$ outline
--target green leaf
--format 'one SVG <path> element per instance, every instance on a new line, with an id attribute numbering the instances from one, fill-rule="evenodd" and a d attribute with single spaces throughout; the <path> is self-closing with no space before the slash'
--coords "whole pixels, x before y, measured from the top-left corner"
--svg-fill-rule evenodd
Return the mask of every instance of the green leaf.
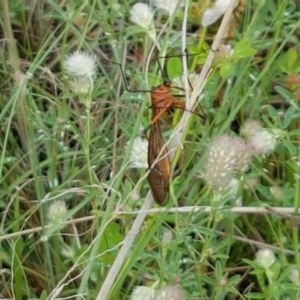
<path id="1" fill-rule="evenodd" d="M 231 61 L 227 60 L 228 61 L 225 61 L 221 64 L 220 69 L 220 75 L 221 75 L 223 79 L 227 79 L 233 72 L 233 65 Z"/>
<path id="2" fill-rule="evenodd" d="M 284 88 L 280 86 L 276 85 L 275 87 L 274 85 L 274 89 L 284 100 L 289 101 L 290 101 L 290 100 L 293 96 L 291 92 L 285 88 Z"/>
<path id="3" fill-rule="evenodd" d="M 43 290 L 39 297 L 40 300 L 44 300 L 48 299 L 48 295 L 46 291 L 44 290 Z"/>
<path id="4" fill-rule="evenodd" d="M 250 47 L 250 45 L 249 41 L 240 41 L 242 42 L 238 42 L 234 48 L 233 56 L 232 57 L 236 59 L 240 59 L 249 57 L 253 56 L 256 52 L 256 51 L 254 48 Z"/>
<path id="5" fill-rule="evenodd" d="M 177 77 L 182 75 L 183 71 L 182 68 L 182 64 L 181 57 L 169 57 L 167 61 L 167 77 L 171 80 Z"/>
<path id="6" fill-rule="evenodd" d="M 266 124 L 271 121 L 275 126 L 276 127 L 282 127 L 282 120 L 280 114 L 279 116 L 278 111 L 276 108 L 271 105 L 265 105 L 263 108 L 262 113 L 263 111 L 262 120 L 265 120 Z"/>
<path id="7" fill-rule="evenodd" d="M 283 142 L 283 146 L 286 147 L 284 148 L 288 150 L 290 156 L 295 156 L 297 153 L 297 149 L 293 143 L 290 141 L 286 140 Z"/>
<path id="8" fill-rule="evenodd" d="M 133 25 L 134 26 L 130 26 L 126 28 L 126 35 L 129 36 L 138 34 L 142 33 L 146 35 L 147 33 L 148 35 L 148 31 L 146 29 L 139 26 Z"/>
<path id="9" fill-rule="evenodd" d="M 107 225 L 107 226 L 99 247 L 99 253 L 104 253 L 100 256 L 100 260 L 108 263 L 112 263 L 114 260 L 116 253 L 116 246 L 123 240 L 123 236 L 120 233 L 120 225 L 116 223 L 111 223 Z"/>
<path id="10" fill-rule="evenodd" d="M 280 55 L 275 64 L 276 68 L 283 72 L 288 74 L 291 73 L 296 73 L 300 71 L 300 62 L 298 54 L 296 49 L 294 48 L 290 48 L 290 49 L 281 55 Z"/>
<path id="11" fill-rule="evenodd" d="M 290 125 L 294 118 L 295 119 L 299 119 L 300 117 L 299 108 L 291 107 L 285 112 L 284 117 L 283 124 L 283 128 L 286 129 Z"/>
<path id="12" fill-rule="evenodd" d="M 200 49 L 197 47 L 192 46 L 188 47 L 187 51 L 188 55 L 189 61 L 193 61 L 194 64 L 199 65 L 203 65 L 205 62 L 207 58 L 209 51 L 210 48 L 208 44 L 207 43 L 203 43 L 202 47 Z M 194 71 L 193 69 L 192 71 Z"/>

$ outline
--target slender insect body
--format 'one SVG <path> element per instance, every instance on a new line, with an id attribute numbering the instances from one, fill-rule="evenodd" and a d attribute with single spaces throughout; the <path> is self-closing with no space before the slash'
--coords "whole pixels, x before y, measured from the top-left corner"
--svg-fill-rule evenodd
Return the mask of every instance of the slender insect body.
<path id="1" fill-rule="evenodd" d="M 148 179 L 154 199 L 159 205 L 165 205 L 167 201 L 169 190 L 169 183 L 171 175 L 171 171 L 170 160 L 167 147 L 164 146 L 165 143 L 163 138 L 161 126 L 161 119 L 164 114 L 175 108 L 185 108 L 185 104 L 170 94 L 170 91 L 172 87 L 170 83 L 165 83 L 153 89 L 151 93 L 152 112 L 148 151 L 148 163 L 150 170 L 148 175 Z"/>

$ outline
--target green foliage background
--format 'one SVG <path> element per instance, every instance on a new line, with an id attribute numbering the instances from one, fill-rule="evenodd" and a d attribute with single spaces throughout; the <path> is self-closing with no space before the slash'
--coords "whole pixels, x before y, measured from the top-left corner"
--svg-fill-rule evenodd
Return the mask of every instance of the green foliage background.
<path id="1" fill-rule="evenodd" d="M 145 30 L 130 21 L 130 9 L 135 1 L 39 1 L 3 0 L 1 4 L 0 77 L 0 186 L 0 265 L 0 298 L 27 299 L 53 299 L 62 298 L 95 299 L 149 188 L 144 170 L 127 168 L 134 139 L 139 136 L 141 127 L 149 127 L 150 103 L 149 93 L 137 93 L 129 90 L 148 90 L 162 83 L 166 76 L 174 82 L 183 70 L 180 63 L 183 14 L 182 9 L 171 18 L 159 11 L 155 11 L 154 20 L 157 37 L 156 46 Z M 127 260 L 113 285 L 109 299 L 128 299 L 134 288 L 141 285 L 155 287 L 179 284 L 186 294 L 186 299 L 299 299 L 299 285 L 289 279 L 291 270 L 300 268 L 299 248 L 298 211 L 300 202 L 299 157 L 300 84 L 299 45 L 300 31 L 299 5 L 297 1 L 248 1 L 241 2 L 236 10 L 225 43 L 232 45 L 232 56 L 220 56 L 215 61 L 203 95 L 199 100 L 205 119 L 192 116 L 180 156 L 174 169 L 174 177 L 171 183 L 169 207 L 210 205 L 214 208 L 210 212 L 168 213 L 163 211 L 149 214 Z M 240 127 L 248 119 L 259 120 L 265 127 L 281 133 L 275 151 L 267 157 L 258 157 L 244 176 L 245 184 L 239 194 L 246 212 L 238 215 L 230 210 L 236 199 L 225 199 L 216 203 L 212 192 L 201 177 L 207 144 L 216 136 L 223 134 L 237 135 Z M 188 63 L 190 73 L 200 72 L 220 22 L 215 23 L 205 30 L 200 26 L 201 14 L 212 3 L 200 1 L 190 1 L 187 37 Z M 96 56 L 98 64 L 98 75 L 88 98 L 74 94 L 62 65 L 67 56 L 78 49 Z M 258 248 L 269 248 L 276 252 L 276 263 L 267 271 L 254 261 Z M 247 214 L 247 208 L 263 206 L 295 209 L 295 214 Z M 49 207 L 57 201 L 63 201 L 69 210 L 53 225 L 49 227 Z M 166 120 L 165 133 L 166 140 L 174 126 Z M 125 72 L 127 91 L 120 69 L 119 62 Z M 159 73 L 158 59 L 164 71 Z"/>

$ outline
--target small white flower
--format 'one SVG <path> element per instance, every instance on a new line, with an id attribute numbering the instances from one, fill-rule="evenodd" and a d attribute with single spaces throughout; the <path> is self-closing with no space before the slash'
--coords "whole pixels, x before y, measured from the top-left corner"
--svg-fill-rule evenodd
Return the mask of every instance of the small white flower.
<path id="1" fill-rule="evenodd" d="M 216 22 L 227 10 L 230 6 L 232 1 L 236 1 L 234 0 L 217 0 L 213 6 L 213 7 L 206 9 L 203 14 L 201 22 L 202 26 L 206 27 Z"/>
<path id="2" fill-rule="evenodd" d="M 111 7 L 113 11 L 118 12 L 119 12 L 122 7 L 120 3 L 116 2 L 112 2 L 114 3 L 111 3 Z"/>
<path id="3" fill-rule="evenodd" d="M 79 51 L 75 51 L 75 52 L 68 56 L 67 57 L 64 62 L 63 65 L 67 73 L 70 77 L 83 77 L 92 78 L 96 75 L 97 67 L 96 61 L 95 57 L 87 53 Z"/>
<path id="4" fill-rule="evenodd" d="M 75 256 L 75 250 L 71 247 L 65 244 L 63 248 L 62 247 L 61 252 L 62 256 L 63 256 L 70 259 L 70 258 L 74 258 Z"/>
<path id="5" fill-rule="evenodd" d="M 244 172 L 247 170 L 251 160 L 251 154 L 246 144 L 242 139 L 225 135 L 221 135 L 212 140 L 208 147 L 204 169 L 202 176 L 206 182 L 214 191 L 221 192 L 229 191 L 228 189 L 236 190 L 238 184 L 235 181 L 231 181 L 237 173 Z M 229 185 L 232 182 L 232 187 Z"/>
<path id="6" fill-rule="evenodd" d="M 283 189 L 281 187 L 277 186 L 271 186 L 270 189 L 271 194 L 273 195 L 276 200 L 282 200 L 284 196 Z"/>
<path id="7" fill-rule="evenodd" d="M 250 119 L 250 120 L 245 121 L 245 122 L 240 129 L 240 134 L 246 138 L 247 139 L 251 136 L 255 134 L 255 133 L 259 131 L 264 127 L 262 125 L 259 121 Z"/>
<path id="8" fill-rule="evenodd" d="M 293 267 L 289 275 L 289 278 L 291 282 L 298 286 L 300 286 L 300 280 L 299 271 L 299 267 L 298 269 L 295 265 L 295 267 Z"/>
<path id="9" fill-rule="evenodd" d="M 154 0 L 154 6 L 166 12 L 170 15 L 172 15 L 175 11 L 178 6 L 177 6 L 180 1 L 181 3 L 181 0 Z"/>
<path id="10" fill-rule="evenodd" d="M 277 136 L 269 131 L 265 129 L 262 129 L 251 136 L 248 140 L 248 144 L 251 148 L 253 150 L 254 154 L 261 155 L 265 155 L 269 154 L 274 151 L 277 141 Z"/>
<path id="11" fill-rule="evenodd" d="M 70 87 L 72 91 L 76 94 L 81 95 L 87 95 L 92 91 L 94 78 L 97 72 L 97 65 L 95 57 L 84 52 L 76 51 L 65 59 L 63 66 L 70 80 Z"/>
<path id="12" fill-rule="evenodd" d="M 147 155 L 148 157 L 148 140 L 140 137 L 138 137 L 134 140 L 129 160 L 129 168 L 148 168 Z M 127 145 L 129 144 L 128 142 Z"/>
<path id="13" fill-rule="evenodd" d="M 240 131 L 241 135 L 242 135 L 246 138 L 247 142 L 247 143 L 252 150 L 253 154 L 262 155 L 266 155 L 270 153 L 275 149 L 277 141 L 277 135 L 269 130 L 268 130 L 264 128 L 263 127 L 259 121 L 253 120 L 249 120 L 245 122 Z"/>
<path id="14" fill-rule="evenodd" d="M 168 244 L 172 241 L 173 237 L 173 235 L 172 231 L 168 229 L 164 229 L 163 235 L 162 238 L 162 243 L 167 244 Z"/>
<path id="15" fill-rule="evenodd" d="M 242 207 L 243 205 L 243 198 L 242 197 L 238 197 L 235 201 L 234 205 L 237 207 Z"/>
<path id="16" fill-rule="evenodd" d="M 62 218 L 66 213 L 67 212 L 67 208 L 65 202 L 61 200 L 53 202 L 50 206 L 49 205 L 47 217 L 50 223 L 54 224 L 60 222 Z"/>
<path id="17" fill-rule="evenodd" d="M 180 288 L 175 286 L 167 286 L 157 291 L 154 298 L 152 299 L 157 300 L 184 300 L 186 299 L 184 291 Z"/>
<path id="18" fill-rule="evenodd" d="M 257 251 L 256 256 L 256 261 L 259 265 L 265 269 L 267 269 L 269 268 L 275 263 L 276 259 L 275 255 L 273 251 L 269 249 L 261 249 Z"/>
<path id="19" fill-rule="evenodd" d="M 149 5 L 144 3 L 139 2 L 135 4 L 134 4 L 131 9 L 130 12 L 130 17 L 131 21 L 135 23 L 141 27 L 147 29 L 147 30 L 153 27 L 153 13 L 150 8 Z"/>
<path id="20" fill-rule="evenodd" d="M 234 167 L 235 171 L 238 172 L 246 172 L 248 169 L 251 162 L 252 157 L 251 156 L 251 151 L 249 147 L 243 140 L 239 138 L 236 138 L 233 140 L 232 147 L 234 147 L 236 151 L 236 161 Z"/>
<path id="21" fill-rule="evenodd" d="M 154 295 L 155 291 L 154 289 L 146 286 L 139 286 L 135 288 L 135 289 L 132 293 L 130 297 L 130 300 L 152 300 Z"/>

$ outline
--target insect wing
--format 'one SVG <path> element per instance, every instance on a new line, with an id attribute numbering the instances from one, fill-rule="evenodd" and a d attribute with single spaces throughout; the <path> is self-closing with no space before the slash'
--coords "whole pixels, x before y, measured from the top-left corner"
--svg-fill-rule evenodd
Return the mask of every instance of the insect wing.
<path id="1" fill-rule="evenodd" d="M 148 175 L 148 179 L 154 199 L 158 204 L 163 205 L 166 203 L 168 195 L 169 189 L 169 183 L 171 171 L 170 166 L 170 162 L 167 149 L 164 145 L 164 141 L 161 130 L 159 121 L 157 121 L 151 126 L 149 138 L 148 159 L 148 163 L 150 170 Z"/>

